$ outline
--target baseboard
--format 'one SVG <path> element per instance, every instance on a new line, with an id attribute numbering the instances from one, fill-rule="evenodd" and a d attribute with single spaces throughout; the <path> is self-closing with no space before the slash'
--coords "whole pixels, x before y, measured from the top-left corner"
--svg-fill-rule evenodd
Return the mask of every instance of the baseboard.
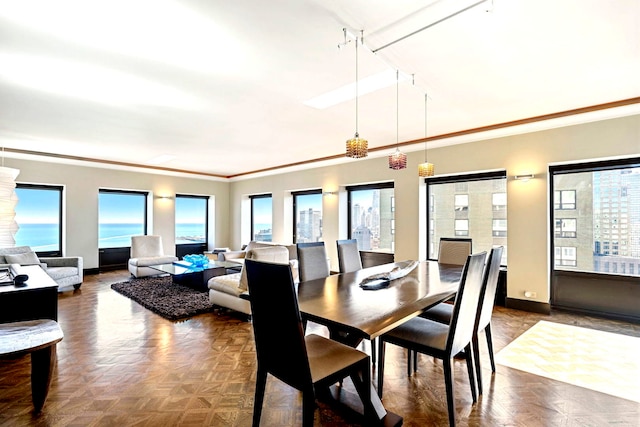
<path id="1" fill-rule="evenodd" d="M 88 269 L 83 269 L 83 274 L 86 275 L 95 275 L 100 273 L 100 272 L 99 268 L 92 268 Z"/>
<path id="2" fill-rule="evenodd" d="M 549 303 L 544 303 L 513 298 L 508 298 L 507 296 L 505 306 L 508 308 L 516 309 L 535 313 L 546 314 L 550 314 L 551 310 L 551 307 Z"/>

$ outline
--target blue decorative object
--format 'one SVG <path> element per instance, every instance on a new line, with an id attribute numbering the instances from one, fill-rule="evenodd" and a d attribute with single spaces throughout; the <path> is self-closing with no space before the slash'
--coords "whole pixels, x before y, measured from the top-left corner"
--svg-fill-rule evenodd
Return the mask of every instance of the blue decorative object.
<path id="1" fill-rule="evenodd" d="M 209 263 L 209 259 L 207 256 L 203 255 L 192 254 L 190 255 L 186 255 L 182 258 L 188 262 L 194 267 L 202 267 L 208 264 Z"/>

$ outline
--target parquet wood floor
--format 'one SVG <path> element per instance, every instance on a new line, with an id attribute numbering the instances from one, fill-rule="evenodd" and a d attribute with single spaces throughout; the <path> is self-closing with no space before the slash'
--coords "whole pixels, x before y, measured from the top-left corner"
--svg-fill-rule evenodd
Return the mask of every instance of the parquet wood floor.
<path id="1" fill-rule="evenodd" d="M 255 371 L 255 353 L 250 322 L 226 313 L 206 313 L 178 323 L 165 320 L 110 289 L 109 284 L 128 278 L 128 271 L 118 271 L 86 277 L 80 291 L 62 293 L 59 297 L 59 321 L 66 337 L 58 346 L 58 364 L 42 414 L 33 414 L 30 391 L 30 365 L 28 357 L 0 361 L 0 426 L 251 426 Z M 485 391 L 476 404 L 472 404 L 463 360 L 455 363 L 457 422 L 461 426 L 640 426 L 640 404 L 544 378 L 499 365 L 497 373 L 492 377 L 484 344 L 482 339 L 481 353 Z M 447 426 L 447 410 L 441 363 L 420 354 L 418 374 L 406 377 L 406 356 L 402 349 L 388 346 L 383 403 L 387 408 L 403 416 L 406 426 Z M 640 337 L 640 325 L 557 312 L 549 316 L 496 307 L 493 324 L 495 352 L 501 349 L 541 319 Z M 296 426 L 301 424 L 301 401 L 299 393 L 271 377 L 268 382 L 262 426 Z M 347 426 L 352 424 L 331 408 L 321 404 L 316 414 L 316 426 Z M 619 358 L 638 356 L 611 354 L 613 364 Z M 323 328 L 310 326 L 311 331 L 323 333 Z"/>

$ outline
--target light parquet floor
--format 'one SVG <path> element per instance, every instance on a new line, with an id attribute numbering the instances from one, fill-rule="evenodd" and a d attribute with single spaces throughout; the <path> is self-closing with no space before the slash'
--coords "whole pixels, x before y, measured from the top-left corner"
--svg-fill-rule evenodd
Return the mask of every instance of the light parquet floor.
<path id="1" fill-rule="evenodd" d="M 41 414 L 33 414 L 30 390 L 30 365 L 28 356 L 12 360 L 0 360 L 0 426 L 251 426 L 255 373 L 255 353 L 250 322 L 226 313 L 206 313 L 178 323 L 165 320 L 110 289 L 109 284 L 128 278 L 128 272 L 118 271 L 86 277 L 80 291 L 62 293 L 59 297 L 59 321 L 66 337 L 58 346 L 58 361 L 48 398 Z M 485 391 L 476 404 L 472 404 L 463 360 L 455 363 L 457 422 L 461 426 L 640 426 L 640 404 L 499 365 L 497 373 L 492 377 L 482 338 L 481 350 Z M 388 345 L 383 402 L 388 409 L 403 416 L 405 426 L 447 426 L 447 410 L 441 363 L 420 354 L 418 374 L 406 377 L 406 354 L 400 349 Z M 495 352 L 500 350 L 541 319 L 640 337 L 640 325 L 557 312 L 549 316 L 496 307 L 493 324 Z M 299 393 L 271 377 L 268 382 L 262 426 L 296 426 L 301 424 L 301 401 Z M 316 426 L 348 426 L 353 424 L 322 403 L 316 414 Z M 611 364 L 620 358 L 638 356 L 612 354 Z M 310 325 L 312 331 L 322 333 L 324 329 Z"/>

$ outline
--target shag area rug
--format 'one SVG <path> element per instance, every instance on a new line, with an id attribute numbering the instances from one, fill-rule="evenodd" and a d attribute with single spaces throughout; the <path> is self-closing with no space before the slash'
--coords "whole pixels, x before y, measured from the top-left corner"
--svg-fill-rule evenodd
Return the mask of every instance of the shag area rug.
<path id="1" fill-rule="evenodd" d="M 131 299 L 155 313 L 169 320 L 177 320 L 187 318 L 197 314 L 211 311 L 213 307 L 209 299 L 209 293 L 200 291 L 183 285 L 172 283 L 172 278 L 168 276 L 156 277 L 133 278 L 129 281 L 111 284 L 111 288 L 117 292 Z"/>

